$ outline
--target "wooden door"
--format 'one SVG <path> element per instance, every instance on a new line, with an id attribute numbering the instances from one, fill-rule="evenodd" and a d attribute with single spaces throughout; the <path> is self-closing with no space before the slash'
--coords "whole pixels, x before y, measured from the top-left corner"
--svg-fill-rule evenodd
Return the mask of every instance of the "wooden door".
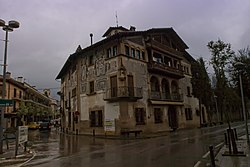
<path id="1" fill-rule="evenodd" d="M 110 78 L 111 92 L 111 97 L 117 97 L 117 76 L 113 76 Z"/>

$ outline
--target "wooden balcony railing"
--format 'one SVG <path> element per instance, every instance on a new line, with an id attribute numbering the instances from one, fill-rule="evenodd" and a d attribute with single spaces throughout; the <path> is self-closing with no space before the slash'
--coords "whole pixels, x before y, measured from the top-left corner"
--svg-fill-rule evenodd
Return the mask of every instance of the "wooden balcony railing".
<path id="1" fill-rule="evenodd" d="M 142 88 L 134 87 L 129 87 L 123 86 L 125 87 L 116 87 L 108 89 L 106 91 L 104 95 L 104 100 L 109 101 L 117 100 L 122 99 L 134 100 L 141 99 L 143 97 L 142 94 Z"/>
<path id="2" fill-rule="evenodd" d="M 174 101 L 183 101 L 183 95 L 178 93 L 172 93 L 172 94 L 165 92 L 156 91 L 153 91 L 149 92 L 149 99 L 159 100 Z"/>
<path id="3" fill-rule="evenodd" d="M 155 61 L 152 61 L 148 63 L 148 70 L 151 72 L 160 72 L 165 73 L 171 76 L 179 79 L 184 77 L 184 72 L 180 69 L 168 66 L 166 64 L 154 62 Z"/>

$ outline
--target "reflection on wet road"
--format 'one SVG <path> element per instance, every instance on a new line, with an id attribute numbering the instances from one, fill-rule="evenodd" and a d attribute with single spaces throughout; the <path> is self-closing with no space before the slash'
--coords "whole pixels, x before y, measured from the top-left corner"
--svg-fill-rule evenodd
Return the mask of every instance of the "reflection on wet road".
<path id="1" fill-rule="evenodd" d="M 227 127 L 226 125 L 223 126 L 203 129 L 185 130 L 181 130 L 170 133 L 166 136 L 156 138 L 139 140 L 120 140 L 100 139 L 89 136 L 82 136 L 70 135 L 59 133 L 54 130 L 50 132 L 45 132 L 33 131 L 29 133 L 29 140 L 32 145 L 32 149 L 36 151 L 36 157 L 25 166 L 40 166 L 69 167 L 67 166 L 76 167 L 85 166 L 96 167 L 105 166 L 123 167 L 127 166 L 131 167 L 136 166 L 146 167 L 155 166 L 159 167 L 164 166 L 178 167 L 189 166 L 193 166 L 208 150 L 209 145 L 216 145 L 224 140 L 224 132 Z M 237 127 L 238 133 L 242 133 L 242 125 L 235 124 Z"/>

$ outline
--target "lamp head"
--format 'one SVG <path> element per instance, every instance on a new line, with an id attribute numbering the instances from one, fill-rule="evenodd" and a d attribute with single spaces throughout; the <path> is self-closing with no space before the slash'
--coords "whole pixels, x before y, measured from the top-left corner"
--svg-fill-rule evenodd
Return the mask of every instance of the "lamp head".
<path id="1" fill-rule="evenodd" d="M 5 21 L 1 19 L 0 20 L 0 27 L 1 27 L 5 26 Z"/>
<path id="2" fill-rule="evenodd" d="M 10 21 L 9 22 L 9 27 L 14 28 L 19 28 L 20 25 L 19 22 L 12 20 Z"/>

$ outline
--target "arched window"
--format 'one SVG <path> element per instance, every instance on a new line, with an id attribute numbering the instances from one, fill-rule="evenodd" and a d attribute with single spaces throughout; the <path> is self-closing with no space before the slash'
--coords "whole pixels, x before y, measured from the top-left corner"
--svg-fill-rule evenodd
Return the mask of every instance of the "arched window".
<path id="1" fill-rule="evenodd" d="M 170 97 L 170 92 L 169 83 L 167 79 L 163 79 L 162 82 L 161 86 L 162 84 L 162 97 L 165 99 L 169 99 Z"/>
<path id="2" fill-rule="evenodd" d="M 176 81 L 172 81 L 171 86 L 171 90 L 172 94 L 178 94 L 179 93 L 178 90 L 178 85 Z"/>
<path id="3" fill-rule="evenodd" d="M 171 86 L 171 100 L 181 100 L 181 97 L 179 93 L 179 89 L 178 85 L 176 81 L 172 81 Z"/>
<path id="4" fill-rule="evenodd" d="M 151 92 L 151 98 L 154 98 L 159 99 L 160 97 L 160 93 L 159 82 L 157 78 L 153 76 L 153 78 L 152 76 L 150 80 Z"/>

